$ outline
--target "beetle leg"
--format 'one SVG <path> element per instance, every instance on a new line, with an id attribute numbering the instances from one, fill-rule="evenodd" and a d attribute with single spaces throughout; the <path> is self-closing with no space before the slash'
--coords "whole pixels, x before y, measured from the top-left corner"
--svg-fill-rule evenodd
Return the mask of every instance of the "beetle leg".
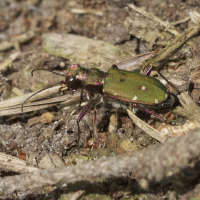
<path id="1" fill-rule="evenodd" d="M 89 103 L 84 107 L 77 120 L 78 124 L 80 121 L 85 115 L 89 109 L 91 105 L 91 102 L 87 102 Z"/>
<path id="2" fill-rule="evenodd" d="M 81 134 L 80 130 L 79 123 L 81 120 L 85 115 L 89 109 L 91 105 L 91 101 L 89 102 L 88 103 L 85 107 L 84 107 L 77 120 L 78 132 L 78 141 L 77 139 L 78 143 L 80 139 L 80 132 Z"/>
<path id="3" fill-rule="evenodd" d="M 96 116 L 96 110 L 97 110 L 95 106 L 94 111 L 94 118 L 93 131 L 93 135 L 94 133 L 93 138 L 93 143 L 92 141 L 93 144 L 91 148 L 90 153 L 88 157 L 88 162 L 90 158 L 91 157 L 95 142 L 97 135 L 97 131 Z"/>
<path id="4" fill-rule="evenodd" d="M 116 69 L 118 69 L 117 65 L 113 64 L 111 68 Z"/>
<path id="5" fill-rule="evenodd" d="M 74 109 L 71 113 L 70 115 L 72 115 L 76 113 L 76 112 L 80 112 L 80 110 L 84 111 L 83 110 L 82 108 L 81 110 L 81 104 L 83 100 L 83 89 L 82 87 L 80 95 L 80 99 L 79 103 L 78 108 Z M 72 97 L 74 93 L 72 90 L 72 96 L 70 97 Z M 79 116 L 80 117 L 81 113 Z M 85 102 L 85 101 L 84 100 L 84 102 Z M 86 104 L 86 106 L 87 106 L 87 105 Z M 81 120 L 82 119 L 80 119 L 80 120 Z"/>
<path id="6" fill-rule="evenodd" d="M 93 145 L 92 145 L 88 159 L 89 162 L 90 157 L 91 157 L 95 142 L 96 139 L 98 134 L 97 135 L 97 130 L 96 115 L 96 110 L 97 110 L 96 106 L 102 103 L 103 102 L 100 102 L 96 104 L 94 109 L 94 119 L 93 132 L 94 136 L 93 134 Z"/>
<path id="7" fill-rule="evenodd" d="M 97 133 L 97 125 L 96 114 L 97 106 L 102 103 L 104 102 L 102 100 L 96 104 L 95 105 L 94 112 L 94 116 L 93 131 L 93 144 L 91 149 L 90 152 L 88 159 L 89 160 L 92 154 L 94 144 L 98 134 Z M 78 141 L 77 139 L 78 143 L 80 139 L 80 132 L 81 134 L 79 123 L 81 120 L 86 114 L 91 106 L 91 104 L 93 104 L 94 99 L 92 98 L 84 108 L 80 114 L 77 120 L 78 132 Z"/>
<path id="8" fill-rule="evenodd" d="M 179 123 L 175 120 L 170 120 L 166 118 L 151 111 L 147 109 L 142 107 L 142 106 L 135 104 L 133 104 L 133 105 L 146 112 L 153 115 L 158 118 L 163 120 L 164 121 L 171 122 L 172 124 L 176 124 Z"/>
<path id="9" fill-rule="evenodd" d="M 81 105 L 83 98 L 83 87 L 81 90 L 80 98 L 79 107 L 81 107 Z"/>
<path id="10" fill-rule="evenodd" d="M 95 98 L 90 98 L 89 102 L 88 102 L 84 108 L 83 107 L 82 111 L 79 116 L 77 120 L 78 124 L 85 115 L 89 109 L 94 99 Z M 81 94 L 83 90 L 84 89 L 82 89 Z M 80 103 L 79 106 L 81 105 Z"/>
<path id="11" fill-rule="evenodd" d="M 146 72 L 146 73 L 144 74 L 149 76 L 152 69 L 152 65 Z"/>

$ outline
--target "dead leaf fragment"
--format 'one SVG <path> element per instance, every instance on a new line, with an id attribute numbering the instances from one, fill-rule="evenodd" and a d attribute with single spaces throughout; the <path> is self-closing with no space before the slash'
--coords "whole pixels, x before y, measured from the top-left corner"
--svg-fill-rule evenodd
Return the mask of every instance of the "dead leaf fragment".
<path id="1" fill-rule="evenodd" d="M 56 154 L 52 155 L 50 155 L 50 156 L 52 160 L 52 161 L 56 167 L 60 167 L 65 166 L 65 164 L 63 160 Z"/>
<path id="2" fill-rule="evenodd" d="M 189 16 L 190 15 L 192 21 L 196 24 L 200 24 L 200 14 L 198 12 L 194 11 L 193 12 L 189 12 Z"/>
<path id="3" fill-rule="evenodd" d="M 164 123 L 159 126 L 157 130 L 159 131 L 162 137 L 178 137 L 182 136 L 186 134 L 190 131 L 199 127 L 200 127 L 200 122 L 194 121 L 189 121 L 184 124 L 182 125 L 173 126 L 169 124 L 164 124 Z"/>
<path id="4" fill-rule="evenodd" d="M 86 37 L 69 34 L 64 35 L 64 34 L 49 33 L 47 34 L 43 34 L 43 47 L 48 53 L 61 57 L 68 59 L 72 59 L 76 64 L 76 62 L 80 64 L 86 64 L 87 62 L 86 68 L 92 67 L 96 67 L 103 71 L 107 71 L 113 63 L 116 63 L 116 60 L 121 61 L 128 59 L 129 59 L 133 56 L 128 52 L 123 51 L 117 46 L 115 46 L 107 42 L 106 42 L 99 40 L 93 40 L 89 38 Z M 80 49 L 80 45 L 81 43 L 81 47 Z"/>
<path id="5" fill-rule="evenodd" d="M 129 14 L 129 15 L 124 22 L 124 24 L 128 32 L 136 37 L 141 39 L 150 43 L 149 47 L 151 47 L 156 43 L 162 44 L 163 45 L 167 45 L 167 41 L 170 41 L 171 37 L 171 33 L 166 32 L 163 27 L 163 31 L 162 32 L 160 28 L 163 26 L 163 22 L 166 28 L 169 24 L 166 22 L 161 21 L 158 17 L 151 15 L 145 11 L 138 7 L 132 4 L 131 4 L 127 6 L 132 9 L 131 10 L 127 10 Z M 176 35 L 178 34 L 177 32 Z"/>
<path id="6" fill-rule="evenodd" d="M 51 113 L 47 112 L 41 115 L 42 116 L 32 118 L 28 120 L 28 126 L 33 126 L 31 125 L 35 124 L 39 122 L 42 122 L 43 124 L 52 122 L 53 121 L 53 117 L 54 117 Z"/>
<path id="7" fill-rule="evenodd" d="M 21 149 L 17 149 L 18 153 L 18 157 L 23 160 L 26 160 L 26 155 Z"/>
<path id="8" fill-rule="evenodd" d="M 18 96 L 21 96 L 25 94 L 21 91 L 21 90 L 16 87 L 13 87 L 13 89 L 11 91 Z"/>
<path id="9" fill-rule="evenodd" d="M 48 123 L 52 122 L 54 116 L 49 112 L 44 113 L 41 117 L 41 122 L 44 123 Z"/>
<path id="10" fill-rule="evenodd" d="M 181 93 L 178 97 L 180 102 L 182 106 L 183 107 L 178 106 L 174 112 L 175 112 L 179 115 L 183 116 L 192 121 L 200 121 L 200 109 L 189 95 L 188 92 L 183 92 L 185 93 Z"/>
<path id="11" fill-rule="evenodd" d="M 136 151 L 141 148 L 136 142 L 132 142 L 131 140 L 127 138 L 127 139 L 121 141 L 116 149 L 116 153 L 119 154 L 130 153 Z"/>
<path id="12" fill-rule="evenodd" d="M 39 163 L 38 165 L 40 169 L 41 168 L 46 169 L 51 168 L 55 168 L 55 167 L 54 163 L 53 163 L 51 158 L 49 154 L 46 154 Z"/>

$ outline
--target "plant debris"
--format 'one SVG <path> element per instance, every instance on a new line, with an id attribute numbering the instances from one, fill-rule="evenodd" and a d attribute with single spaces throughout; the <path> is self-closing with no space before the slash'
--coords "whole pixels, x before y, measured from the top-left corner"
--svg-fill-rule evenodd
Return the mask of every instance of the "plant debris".
<path id="1" fill-rule="evenodd" d="M 199 197 L 199 160 L 200 78 L 200 35 L 200 2 L 191 0 L 183 1 L 136 1 L 135 6 L 131 0 L 121 1 L 93 1 L 35 0 L 31 1 L 5 0 L 0 2 L 0 95 L 1 99 L 0 104 L 0 166 L 1 170 L 0 193 L 1 198 L 24 199 L 83 199 L 147 199 L 151 200 L 172 199 L 192 199 Z M 45 90 L 35 95 L 23 104 L 26 99 L 38 91 L 57 83 L 64 78 L 48 71 L 54 71 L 62 76 L 71 64 L 79 64 L 85 68 L 98 68 L 106 73 L 114 63 L 120 69 L 142 73 L 150 67 L 155 67 L 172 84 L 180 91 L 181 95 L 176 95 L 174 90 L 156 71 L 152 71 L 150 75 L 161 81 L 168 89 L 170 93 L 174 93 L 175 103 L 172 108 L 166 111 L 154 110 L 157 114 L 166 116 L 166 112 L 175 114 L 172 120 L 182 122 L 173 126 L 156 121 L 154 128 L 149 125 L 153 119 L 148 113 L 136 108 L 133 115 L 131 104 L 130 110 L 114 109 L 108 103 L 102 103 L 90 108 L 77 127 L 77 120 L 83 108 L 88 103 L 86 91 L 69 91 L 60 97 L 59 85 Z M 31 75 L 33 69 L 46 69 L 36 71 Z M 106 96 L 103 101 L 112 100 Z M 94 116 L 96 116 L 96 127 L 94 123 Z"/>

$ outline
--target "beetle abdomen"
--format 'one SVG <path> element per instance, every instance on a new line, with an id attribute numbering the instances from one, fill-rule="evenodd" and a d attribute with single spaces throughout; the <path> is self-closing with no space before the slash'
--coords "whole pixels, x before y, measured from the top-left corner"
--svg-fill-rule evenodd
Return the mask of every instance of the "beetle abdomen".
<path id="1" fill-rule="evenodd" d="M 104 79 L 104 85 L 103 92 L 112 97 L 118 99 L 125 101 L 136 103 L 152 105 L 160 103 L 164 101 L 168 96 L 167 88 L 158 80 L 154 78 L 140 74 L 135 73 L 117 69 L 110 69 L 107 73 L 106 77 Z"/>

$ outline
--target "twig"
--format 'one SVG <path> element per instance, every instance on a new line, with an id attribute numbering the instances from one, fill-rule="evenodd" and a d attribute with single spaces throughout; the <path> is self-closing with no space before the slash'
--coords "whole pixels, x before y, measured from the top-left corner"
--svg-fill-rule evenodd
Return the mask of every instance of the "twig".
<path id="1" fill-rule="evenodd" d="M 166 22 L 162 20 L 158 17 L 152 14 L 147 12 L 140 8 L 135 6 L 134 4 L 129 4 L 128 6 L 131 8 L 136 12 L 156 22 L 157 23 L 158 23 L 166 28 L 166 32 L 167 31 L 171 33 L 176 36 L 180 35 L 179 34 L 172 25 L 168 22 Z"/>
<path id="2" fill-rule="evenodd" d="M 169 22 L 162 21 L 161 19 L 139 8 L 132 4 L 128 5 L 128 6 L 136 12 L 158 23 L 166 28 L 166 31 L 170 32 L 177 36 L 175 40 L 174 40 L 168 45 L 156 56 L 153 56 L 155 57 L 149 59 L 149 61 L 145 63 L 142 69 L 142 71 L 145 71 L 145 68 L 148 66 L 154 65 L 158 62 L 165 59 L 172 53 L 182 45 L 190 38 L 196 34 L 200 31 L 200 26 L 199 17 L 196 17 L 197 19 L 196 25 L 188 29 L 184 32 L 181 34 L 178 33 L 173 26 L 171 26 Z M 184 21 L 188 20 L 189 20 L 189 16 L 188 18 L 185 18 Z M 183 22 L 183 21 L 179 21 L 176 23 L 180 23 Z"/>
<path id="3" fill-rule="evenodd" d="M 80 198 L 86 191 L 84 190 L 81 190 L 77 191 L 73 194 L 72 195 L 70 199 L 68 200 L 76 200 Z"/>
<path id="4" fill-rule="evenodd" d="M 26 162 L 25 161 L 13 156 L 8 155 L 3 153 L 0 153 L 0 168 L 2 172 L 2 170 L 5 171 L 10 171 L 14 172 L 21 173 L 31 172 L 39 170 L 39 169 L 32 166 L 27 166 Z"/>
<path id="5" fill-rule="evenodd" d="M 103 10 L 97 9 L 84 9 L 78 8 L 74 8 L 70 10 L 72 11 L 71 12 L 75 14 L 95 14 L 99 16 L 103 16 Z"/>
<path id="6" fill-rule="evenodd" d="M 30 95 L 34 94 L 34 92 L 32 93 L 26 94 L 22 96 L 16 97 L 10 99 L 4 100 L 0 102 L 0 109 L 4 109 L 8 107 L 12 107 L 17 105 L 21 105 Z M 61 86 L 57 86 L 57 87 L 50 88 L 45 90 L 34 96 L 30 99 L 29 100 L 28 102 L 34 101 L 48 97 L 51 95 L 58 93 L 58 91 L 60 87 Z"/>
<path id="7" fill-rule="evenodd" d="M 59 103 L 61 103 L 65 105 L 66 106 L 68 106 L 72 104 L 77 103 L 78 100 L 79 102 L 80 96 L 80 92 L 76 92 L 72 97 L 70 94 L 62 96 L 51 98 L 46 100 L 36 101 L 38 102 L 29 103 L 25 104 L 23 111 L 23 113 L 34 111 L 56 105 Z M 7 101 L 9 101 L 8 104 L 5 99 L 4 104 L 5 102 L 5 106 L 1 105 L 0 108 L 0 116 L 22 113 L 21 108 L 21 104 L 22 104 L 24 100 L 23 99 L 25 98 L 18 98 L 16 97 L 8 100 Z M 16 99 L 17 103 L 18 101 L 17 105 L 13 105 L 10 103 L 12 99 Z M 23 97 L 26 96 L 27 99 L 27 95 L 24 95 L 19 97 Z M 41 99 L 45 97 L 44 95 L 42 98 L 40 97 Z M 30 95 L 33 93 L 29 94 Z M 36 98 L 35 100 L 37 100 Z M 67 102 L 66 100 L 67 98 Z"/>
<path id="8" fill-rule="evenodd" d="M 7 58 L 4 62 L 0 64 L 0 72 L 2 69 L 6 69 L 8 67 L 12 67 L 13 63 L 13 61 L 17 59 L 20 53 L 21 52 L 16 52 L 12 54 L 8 57 L 10 58 Z"/>
<path id="9" fill-rule="evenodd" d="M 180 102 L 182 106 L 183 107 L 177 107 L 176 110 L 173 111 L 179 115 L 183 116 L 190 120 L 195 121 L 200 121 L 200 109 L 189 95 L 188 92 L 183 92 L 185 93 L 181 93 L 178 97 Z"/>
<path id="10" fill-rule="evenodd" d="M 81 181 L 94 181 L 94 177 L 95 178 L 102 176 L 106 177 L 117 176 L 122 173 L 128 173 L 132 172 L 135 177 L 139 180 L 143 179 L 148 181 L 153 180 L 158 182 L 159 181 L 166 177 L 172 176 L 174 174 L 179 172 L 187 166 L 189 162 L 195 161 L 199 157 L 200 153 L 200 138 L 199 129 L 196 129 L 196 131 L 192 131 L 188 134 L 180 138 L 174 138 L 170 139 L 165 143 L 161 144 L 157 144 L 153 146 L 147 148 L 139 152 L 136 152 L 130 155 L 124 155 L 106 159 L 107 160 L 101 159 L 96 161 L 88 162 L 78 165 L 46 170 L 39 170 L 35 172 L 18 175 L 12 177 L 8 177 L 1 179 L 0 184 L 0 196 L 5 197 L 12 194 L 17 191 L 24 190 L 28 190 L 45 186 L 66 183 L 66 184 Z"/>
<path id="11" fill-rule="evenodd" d="M 30 166 L 25 165 L 15 164 L 8 162 L 4 162 L 0 160 L 0 170 L 3 171 L 10 171 L 14 172 L 21 173 L 33 172 L 39 170 L 38 168 Z"/>
<path id="12" fill-rule="evenodd" d="M 57 103 L 62 103 L 66 106 L 76 103 L 80 98 L 80 92 L 76 92 L 72 97 L 72 94 L 67 94 L 63 96 L 60 96 L 39 101 L 31 103 L 28 102 L 43 99 L 50 96 L 55 94 L 58 93 L 60 86 L 58 86 L 56 87 L 50 88 L 43 91 L 32 97 L 24 106 L 23 113 L 28 112 L 46 108 L 52 106 L 59 104 Z M 30 96 L 33 94 L 34 94 L 34 92 L 32 93 L 26 94 L 22 96 L 16 97 L 10 99 L 4 100 L 0 102 L 0 116 L 22 113 L 21 108 L 22 103 Z"/>
<path id="13" fill-rule="evenodd" d="M 180 35 L 168 45 L 163 49 L 162 49 L 158 55 L 150 59 L 149 60 L 149 61 L 145 63 L 142 69 L 144 71 L 147 66 L 152 66 L 153 64 L 165 59 L 169 56 L 177 49 L 182 45 L 190 38 L 192 37 L 200 31 L 200 25 L 195 25 L 184 32 Z"/>
<path id="14" fill-rule="evenodd" d="M 57 105 L 57 103 L 51 103 L 53 104 L 48 104 L 37 106 L 31 106 L 27 108 L 23 109 L 23 113 L 34 111 L 46 108 Z M 12 115 L 15 114 L 22 113 L 21 108 L 16 108 L 12 109 L 9 109 L 0 111 L 0 116 Z"/>
<path id="15" fill-rule="evenodd" d="M 24 95 L 23 91 L 22 91 L 16 87 L 13 87 L 11 91 L 12 92 L 18 96 L 20 96 Z"/>
<path id="16" fill-rule="evenodd" d="M 183 23 L 184 23 L 190 20 L 192 18 L 189 16 L 181 20 L 173 22 L 170 22 L 170 25 L 173 26 Z"/>
<path id="17" fill-rule="evenodd" d="M 4 51 L 13 47 L 14 47 L 15 43 L 16 45 L 16 39 L 20 45 L 21 44 L 30 40 L 35 37 L 35 33 L 33 31 L 29 31 L 19 36 L 15 37 L 11 39 L 11 42 L 5 41 L 1 43 L 0 44 L 0 51 Z"/>

